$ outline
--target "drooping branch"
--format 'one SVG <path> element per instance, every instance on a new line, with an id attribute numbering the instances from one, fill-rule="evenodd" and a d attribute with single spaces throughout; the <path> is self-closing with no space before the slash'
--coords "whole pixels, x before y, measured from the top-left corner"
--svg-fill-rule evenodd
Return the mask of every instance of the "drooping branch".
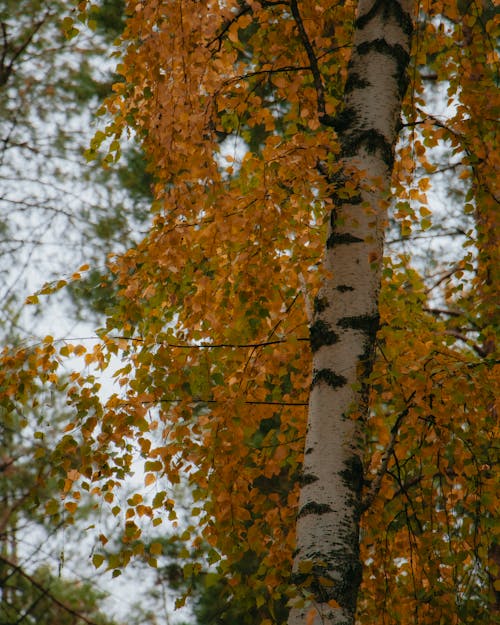
<path id="1" fill-rule="evenodd" d="M 245 2 L 242 7 L 238 13 L 233 17 L 225 21 L 217 35 L 211 40 L 205 44 L 205 48 L 209 48 L 216 42 L 218 42 L 218 46 L 217 50 L 220 51 L 222 44 L 222 40 L 225 34 L 230 28 L 233 24 L 237 22 L 243 15 L 252 11 L 252 7 Z"/>
<path id="2" fill-rule="evenodd" d="M 319 121 L 327 125 L 333 125 L 334 121 L 326 112 L 325 91 L 322 77 L 319 69 L 317 57 L 315 53 L 311 42 L 305 29 L 303 21 L 298 7 L 297 0 L 291 0 L 290 7 L 293 16 L 298 29 L 301 40 L 309 61 L 317 97 L 317 102 L 319 117 Z"/>
<path id="3" fill-rule="evenodd" d="M 361 509 L 363 513 L 370 507 L 378 494 L 380 490 L 383 478 L 387 471 L 389 460 L 394 451 L 400 427 L 404 419 L 408 414 L 411 407 L 411 403 L 416 393 L 415 390 L 407 401 L 404 411 L 400 412 L 394 424 L 391 429 L 391 438 L 382 456 L 381 463 L 376 475 L 372 481 L 369 489 L 363 498 L 361 504 Z"/>

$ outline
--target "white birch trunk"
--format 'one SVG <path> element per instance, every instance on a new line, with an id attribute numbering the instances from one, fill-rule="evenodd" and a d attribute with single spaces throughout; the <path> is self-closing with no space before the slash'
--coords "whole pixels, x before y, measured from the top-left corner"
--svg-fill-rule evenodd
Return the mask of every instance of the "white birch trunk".
<path id="1" fill-rule="evenodd" d="M 288 625 L 353 625 L 362 567 L 359 557 L 359 521 L 361 513 L 363 431 L 363 418 L 367 409 L 367 392 L 361 381 L 371 369 L 373 348 L 378 324 L 378 302 L 385 216 L 383 205 L 389 191 L 394 149 L 400 124 L 401 101 L 407 86 L 406 73 L 409 57 L 414 2 L 410 0 L 360 0 L 355 28 L 353 52 L 348 71 L 343 111 L 333 124 L 342 144 L 343 181 L 353 172 L 362 172 L 358 195 L 347 204 L 336 198 L 325 253 L 325 265 L 329 272 L 316 299 L 311 334 L 313 357 L 313 371 L 300 503 L 297 525 L 297 550 L 294 566 L 294 580 L 312 595 L 312 601 L 291 610 Z"/>

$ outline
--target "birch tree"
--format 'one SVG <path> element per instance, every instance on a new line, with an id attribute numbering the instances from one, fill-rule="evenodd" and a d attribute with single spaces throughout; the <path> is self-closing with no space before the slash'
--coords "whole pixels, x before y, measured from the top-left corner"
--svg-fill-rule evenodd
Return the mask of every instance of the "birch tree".
<path id="1" fill-rule="evenodd" d="M 346 625 L 354 622 L 357 594 L 362 574 L 359 552 L 359 524 L 362 511 L 364 439 L 368 408 L 366 381 L 371 371 L 379 319 L 378 299 L 384 244 L 384 233 L 396 141 L 401 122 L 401 107 L 408 83 L 406 72 L 410 57 L 414 1 L 404 2 L 359 2 L 354 27 L 352 54 L 348 66 L 342 111 L 331 122 L 340 139 L 342 167 L 333 179 L 334 187 L 343 188 L 347 179 L 353 183 L 353 193 L 348 197 L 333 194 L 325 252 L 325 266 L 328 273 L 314 302 L 314 315 L 310 329 L 313 368 L 301 492 L 297 524 L 297 551 L 295 569 L 299 577 L 309 578 L 314 602 L 314 619 L 306 619 L 311 605 L 291 611 L 289 623 L 298 625 L 307 622 Z"/>

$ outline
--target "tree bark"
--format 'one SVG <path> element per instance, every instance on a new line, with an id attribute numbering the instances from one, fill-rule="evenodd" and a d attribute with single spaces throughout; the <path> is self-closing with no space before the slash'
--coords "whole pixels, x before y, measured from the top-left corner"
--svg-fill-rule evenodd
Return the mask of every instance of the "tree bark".
<path id="1" fill-rule="evenodd" d="M 360 0 L 354 32 L 353 52 L 349 65 L 342 113 L 332 123 L 341 141 L 343 169 L 340 178 L 332 181 L 340 191 L 348 180 L 354 184 L 355 192 L 347 201 L 335 193 L 324 260 L 327 273 L 315 302 L 314 315 L 310 330 L 313 366 L 308 425 L 297 527 L 297 550 L 294 565 L 294 578 L 306 596 L 305 605 L 291 609 L 288 625 L 353 625 L 362 567 L 359 556 L 359 523 L 362 510 L 363 464 L 363 423 L 367 410 L 367 386 L 363 381 L 371 370 L 375 338 L 378 326 L 378 304 L 386 206 L 400 121 L 401 105 L 407 86 L 406 71 L 409 59 L 413 20 L 411 0 Z"/>

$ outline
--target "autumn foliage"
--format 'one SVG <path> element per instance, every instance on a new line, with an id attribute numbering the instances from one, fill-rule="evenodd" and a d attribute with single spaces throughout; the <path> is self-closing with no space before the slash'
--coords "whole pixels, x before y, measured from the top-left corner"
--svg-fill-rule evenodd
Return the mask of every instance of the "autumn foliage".
<path id="1" fill-rule="evenodd" d="M 145 547 L 140 538 L 176 527 L 185 544 L 186 578 L 206 568 L 206 562 L 188 560 L 191 549 L 208 545 L 204 552 L 228 598 L 254 610 L 263 623 L 281 622 L 284 603 L 294 604 L 301 592 L 290 583 L 294 530 L 311 374 L 309 330 L 314 297 L 321 279 L 325 227 L 334 197 L 352 198 L 360 181 L 339 178 L 339 141 L 330 123 L 341 110 L 355 16 L 356 2 L 235 1 L 169 2 L 148 0 L 127 3 L 127 26 L 117 48 L 119 81 L 100 112 L 105 121 L 86 154 L 90 158 L 105 149 L 109 167 L 120 157 L 120 143 L 132 134 L 142 143 L 155 180 L 150 229 L 137 246 L 109 262 L 119 293 L 92 348 L 48 338 L 36 347 L 4 351 L 0 373 L 1 403 L 12 411 L 34 402 L 39 384 L 64 391 L 73 416 L 51 459 L 61 483 L 62 498 L 47 513 L 73 513 L 84 490 L 103 495 L 103 509 L 123 521 L 123 549 L 106 562 L 116 572 L 135 555 L 144 555 L 156 566 L 160 548 Z M 359 623 L 491 623 L 498 615 L 498 543 L 495 500 L 498 374 L 496 292 L 498 273 L 498 117 L 498 25 L 491 2 L 420 2 L 390 198 L 386 200 L 391 231 L 397 235 L 384 260 L 376 363 L 370 377 L 370 414 L 365 424 L 365 510 L 360 534 L 364 575 L 358 610 Z M 454 231 L 452 260 L 410 258 L 420 237 L 447 228 Z M 438 175 L 449 169 L 456 196 L 448 195 L 454 214 L 428 201 Z M 134 464 L 144 471 L 145 488 L 122 502 L 119 492 Z M 102 399 L 99 377 L 112 361 L 114 393 Z M 179 486 L 187 487 L 192 503 L 187 517 L 175 507 Z M 58 364 L 77 355 L 84 368 L 59 378 Z"/>

